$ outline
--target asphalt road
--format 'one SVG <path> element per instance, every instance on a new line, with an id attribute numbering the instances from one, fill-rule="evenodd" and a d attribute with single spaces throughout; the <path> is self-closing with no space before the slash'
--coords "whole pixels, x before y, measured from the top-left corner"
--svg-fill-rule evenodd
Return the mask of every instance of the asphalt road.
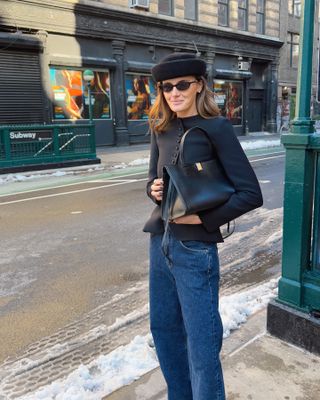
<path id="1" fill-rule="evenodd" d="M 40 182 L 24 185 L 21 193 L 0 196 L 1 247 L 0 252 L 0 363 L 10 356 L 14 357 L 30 344 L 52 334 L 66 325 L 84 317 L 88 313 L 139 282 L 146 282 L 148 273 L 148 261 L 147 257 L 148 235 L 142 232 L 142 226 L 154 206 L 145 194 L 146 172 L 119 176 L 112 179 L 104 174 L 84 177 L 81 182 L 68 178 L 61 178 L 49 187 L 43 188 L 47 183 Z M 245 231 L 251 232 L 257 220 L 261 230 L 256 233 L 257 243 L 247 238 L 248 245 L 257 246 L 251 260 L 263 253 L 258 248 L 279 226 L 282 208 L 284 155 L 274 155 L 257 157 L 251 160 L 261 184 L 264 195 L 264 210 L 245 218 L 237 225 L 238 235 Z M 257 270 L 257 263 L 248 268 L 245 275 L 240 270 L 244 266 L 243 249 L 235 250 L 239 243 L 236 234 L 221 253 L 226 253 L 222 265 L 222 281 L 227 291 L 233 281 L 234 288 L 240 283 L 246 286 L 278 273 L 279 251 L 266 257 L 265 267 L 261 264 Z M 110 308 L 110 314 L 119 315 L 120 310 Z M 235 259 L 239 250 L 243 251 L 238 264 Z M 272 271 L 265 276 L 266 269 Z M 226 250 L 230 248 L 234 249 L 231 253 Z"/>

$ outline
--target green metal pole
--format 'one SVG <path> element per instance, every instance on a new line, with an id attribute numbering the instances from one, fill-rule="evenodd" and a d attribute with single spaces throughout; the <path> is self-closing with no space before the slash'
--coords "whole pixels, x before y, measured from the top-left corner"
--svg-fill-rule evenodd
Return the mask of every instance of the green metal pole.
<path id="1" fill-rule="evenodd" d="M 310 133 L 314 132 L 314 122 L 310 118 L 310 112 L 312 88 L 312 68 L 313 50 L 314 28 L 315 0 L 306 0 L 302 2 L 302 9 L 299 48 L 299 62 L 298 71 L 297 90 L 296 109 L 295 118 L 292 124 L 292 133 Z"/>
<path id="2" fill-rule="evenodd" d="M 88 82 L 88 98 L 89 104 L 88 102 L 89 110 L 89 119 L 91 124 L 93 122 L 92 115 L 92 110 L 91 93 L 91 89 L 90 84 L 92 83 Z"/>
<path id="3" fill-rule="evenodd" d="M 282 276 L 279 282 L 279 290 L 278 301 L 303 310 L 313 309 L 317 303 L 317 288 L 313 285 L 311 290 L 306 281 L 306 275 L 311 268 L 310 261 L 312 228 L 312 214 L 313 210 L 315 165 L 315 152 L 310 149 L 310 144 L 314 131 L 314 122 L 310 117 L 312 80 L 312 68 L 315 8 L 315 0 L 305 0 L 302 4 L 299 62 L 297 89 L 296 114 L 292 126 L 291 132 L 282 136 L 282 142 L 286 148 L 286 162 L 284 204 L 283 235 Z"/>

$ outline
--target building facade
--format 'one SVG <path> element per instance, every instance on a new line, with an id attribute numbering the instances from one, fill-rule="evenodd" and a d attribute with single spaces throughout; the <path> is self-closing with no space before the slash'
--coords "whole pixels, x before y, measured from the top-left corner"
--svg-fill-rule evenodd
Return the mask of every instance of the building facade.
<path id="1" fill-rule="evenodd" d="M 289 0 L 282 2 L 280 10 L 280 39 L 284 44 L 280 50 L 279 78 L 278 95 L 277 122 L 278 131 L 284 127 L 285 130 L 289 128 L 289 122 L 294 118 L 298 68 L 299 54 L 300 27 L 302 7 L 302 0 Z M 313 118 L 320 117 L 319 97 L 318 93 L 319 87 L 319 15 L 319 2 L 316 2 L 316 9 L 314 23 L 313 75 L 312 80 L 313 84 L 311 101 Z"/>
<path id="2" fill-rule="evenodd" d="M 267 130 L 274 133 L 277 129 L 278 81 L 279 65 L 283 42 L 279 18 L 281 12 L 280 1 L 272 0 L 75 0 L 0 0 L 0 102 L 0 124 L 26 123 L 79 122 L 89 118 L 89 106 L 88 87 L 83 78 L 84 69 L 93 70 L 94 77 L 89 84 L 98 145 L 120 145 L 148 141 L 147 115 L 156 95 L 156 87 L 150 76 L 150 68 L 166 55 L 174 51 L 196 52 L 208 63 L 207 79 L 214 92 L 222 114 L 231 119 L 238 136 L 250 132 Z"/>

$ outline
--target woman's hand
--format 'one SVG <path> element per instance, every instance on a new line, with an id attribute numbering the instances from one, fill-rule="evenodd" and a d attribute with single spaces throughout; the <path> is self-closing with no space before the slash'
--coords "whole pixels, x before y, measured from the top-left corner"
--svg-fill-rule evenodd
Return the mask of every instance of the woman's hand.
<path id="1" fill-rule="evenodd" d="M 157 201 L 161 201 L 162 200 L 163 190 L 163 180 L 162 178 L 158 178 L 154 180 L 152 185 L 151 186 L 151 194 Z"/>
<path id="2" fill-rule="evenodd" d="M 172 221 L 173 223 L 180 224 L 202 224 L 202 222 L 198 215 L 196 214 L 190 214 L 192 215 L 188 215 L 177 218 Z"/>

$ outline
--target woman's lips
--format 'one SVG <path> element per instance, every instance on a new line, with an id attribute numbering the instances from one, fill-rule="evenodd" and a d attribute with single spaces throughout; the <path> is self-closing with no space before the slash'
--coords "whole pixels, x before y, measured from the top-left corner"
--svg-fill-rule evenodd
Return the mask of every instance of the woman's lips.
<path id="1" fill-rule="evenodd" d="M 182 101 L 171 101 L 171 104 L 176 106 L 181 104 L 184 102 Z"/>

